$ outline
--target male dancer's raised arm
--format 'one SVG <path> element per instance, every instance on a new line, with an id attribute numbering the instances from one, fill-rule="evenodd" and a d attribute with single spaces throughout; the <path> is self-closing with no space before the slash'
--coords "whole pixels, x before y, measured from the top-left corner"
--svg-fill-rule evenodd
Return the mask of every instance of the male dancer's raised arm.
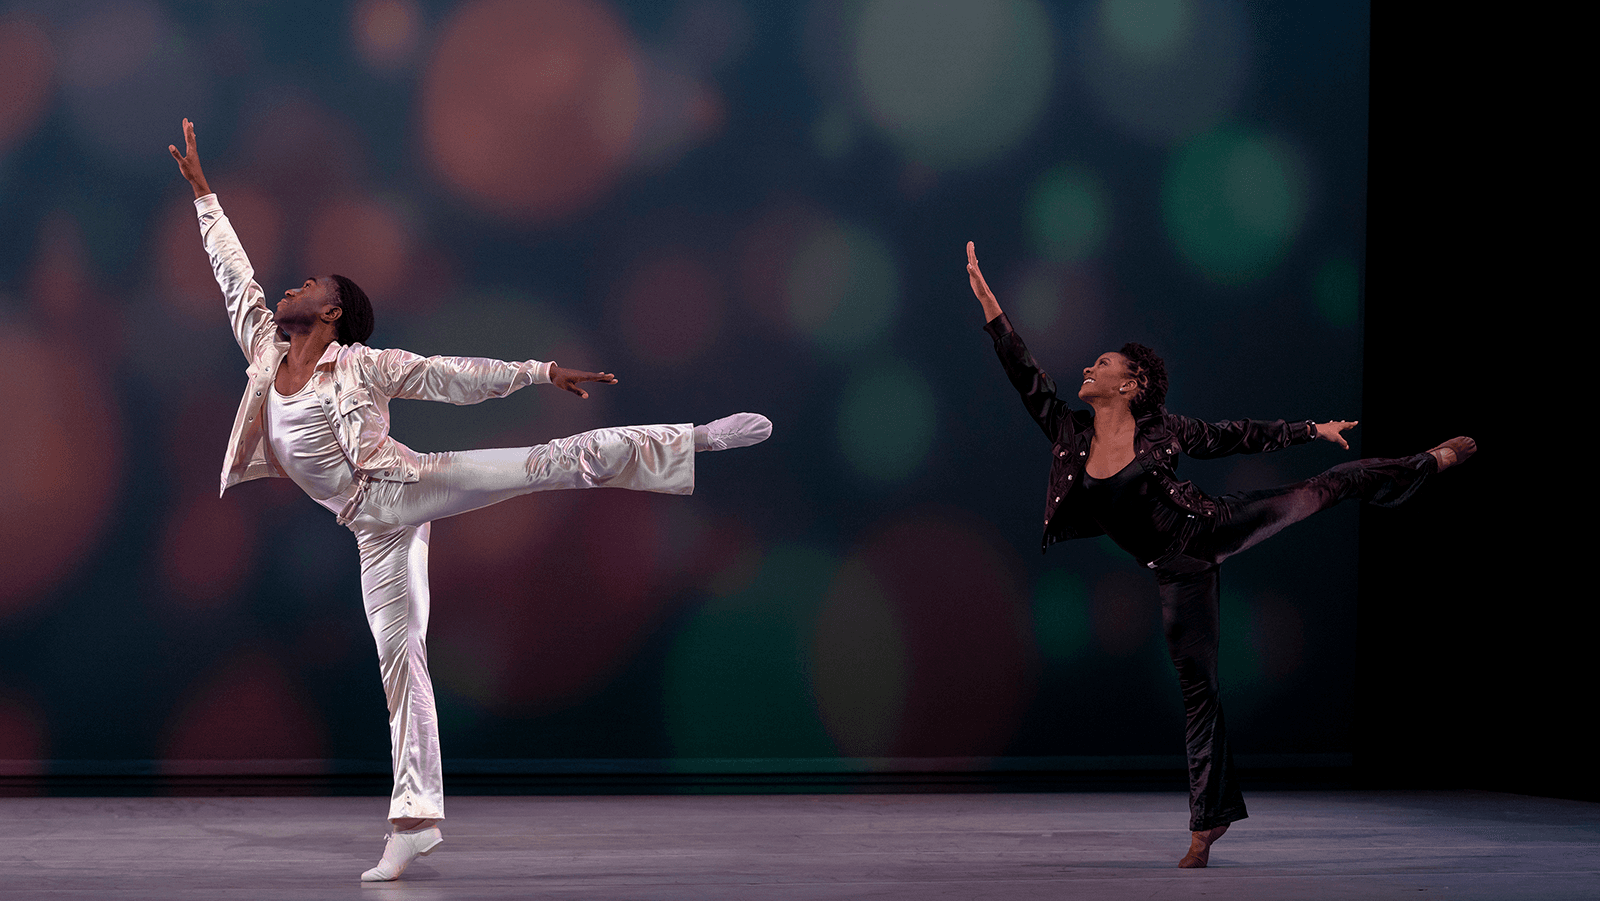
<path id="1" fill-rule="evenodd" d="M 201 166 L 193 123 L 184 118 L 185 153 L 180 154 L 175 146 L 169 144 L 169 152 L 178 163 L 180 171 L 192 188 L 199 217 L 202 236 L 216 279 L 223 292 L 228 315 L 235 337 L 247 359 L 255 363 L 275 339 L 277 328 L 272 314 L 265 304 L 264 292 L 254 278 L 254 271 L 237 236 L 208 183 Z"/>
<path id="2" fill-rule="evenodd" d="M 584 371 L 530 361 L 515 363 L 472 357 L 425 357 L 400 350 L 387 350 L 362 361 L 372 370 L 368 374 L 388 396 L 466 404 L 503 396 L 518 388 L 547 381 L 586 400 L 588 394 L 580 385 L 586 381 L 613 385 L 618 381 L 613 373 Z M 223 294 L 236 339 L 247 357 L 254 363 L 274 341 L 284 337 L 296 344 L 290 320 L 281 321 L 266 306 L 264 291 L 254 279 L 254 272 L 237 236 L 208 183 L 200 161 L 193 122 L 184 119 L 185 153 L 170 144 L 168 149 L 194 192 L 206 248 Z M 314 293 L 324 278 L 313 278 L 286 293 L 286 301 L 304 293 Z M 313 342 L 308 357 L 319 358 L 327 343 Z M 346 312 L 337 304 L 327 311 L 334 322 Z"/>

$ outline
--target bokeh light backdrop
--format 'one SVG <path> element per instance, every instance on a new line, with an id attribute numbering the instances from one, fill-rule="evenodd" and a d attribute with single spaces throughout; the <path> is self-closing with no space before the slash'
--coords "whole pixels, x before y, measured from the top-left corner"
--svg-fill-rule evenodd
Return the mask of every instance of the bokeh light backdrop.
<path id="1" fill-rule="evenodd" d="M 993 287 L 1043 363 L 1068 385 L 1095 354 L 1134 339 L 1159 348 L 1173 373 L 1170 409 L 1206 418 L 1359 418 L 1368 90 L 1367 3 L 1248 4 L 1239 0 L 665 0 L 371 0 L 250 4 L 16 0 L 0 6 L 0 573 L 0 768 L 29 774 L 149 760 L 175 772 L 212 762 L 286 759 L 387 764 L 383 703 L 350 534 L 282 479 L 214 494 L 243 370 L 203 254 L 187 189 L 166 152 L 186 115 L 197 123 L 202 159 L 270 295 L 314 272 L 349 274 L 375 298 L 379 347 L 557 361 L 621 376 L 586 402 L 544 387 L 472 408 L 396 403 L 395 435 L 420 450 L 529 444 L 608 423 L 698 421 L 749 408 L 772 417 L 775 437 L 759 449 L 702 457 L 693 498 L 601 491 L 533 496 L 435 525 L 431 651 L 450 760 L 632 760 L 693 768 L 708 758 L 892 769 L 908 758 L 1074 758 L 1181 754 L 1180 698 L 1165 654 L 1153 581 L 1104 539 L 1037 549 L 1048 449 L 999 371 L 964 274 L 964 242 L 973 239 Z M 1224 689 L 1240 752 L 1291 759 L 1351 750 L 1356 510 L 1341 508 L 1231 561 L 1224 576 Z M 1300 479 L 1348 456 L 1325 445 L 1185 467 L 1213 493 Z"/>

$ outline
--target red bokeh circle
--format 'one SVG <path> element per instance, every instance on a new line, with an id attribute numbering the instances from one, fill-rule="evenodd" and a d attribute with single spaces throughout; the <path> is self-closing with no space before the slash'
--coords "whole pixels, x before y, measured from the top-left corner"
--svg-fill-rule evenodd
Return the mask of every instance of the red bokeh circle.
<path id="1" fill-rule="evenodd" d="M 481 0 L 461 7 L 444 28 L 426 71 L 421 100 L 421 138 L 428 161 L 443 180 L 477 207 L 498 215 L 530 221 L 556 220 L 588 205 L 611 185 L 627 160 L 641 107 L 638 68 L 631 36 L 606 6 L 585 0 Z"/>

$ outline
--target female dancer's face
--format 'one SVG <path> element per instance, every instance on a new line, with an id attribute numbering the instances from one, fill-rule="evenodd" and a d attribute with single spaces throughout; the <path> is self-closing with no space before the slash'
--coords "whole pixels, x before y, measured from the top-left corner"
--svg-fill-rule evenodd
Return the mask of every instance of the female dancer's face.
<path id="1" fill-rule="evenodd" d="M 1121 390 L 1133 391 L 1137 383 L 1133 379 L 1127 358 L 1116 352 L 1108 352 L 1103 354 L 1091 365 L 1083 370 L 1084 378 L 1077 395 L 1082 399 L 1087 400 L 1098 397 L 1130 396 Z"/>

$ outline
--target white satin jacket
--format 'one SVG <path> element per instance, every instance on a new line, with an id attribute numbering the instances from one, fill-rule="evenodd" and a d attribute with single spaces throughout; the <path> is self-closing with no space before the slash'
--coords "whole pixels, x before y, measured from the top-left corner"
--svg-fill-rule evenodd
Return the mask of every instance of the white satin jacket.
<path id="1" fill-rule="evenodd" d="M 551 363 L 531 360 L 517 363 L 481 358 L 440 356 L 424 357 L 399 349 L 377 350 L 358 343 L 347 347 L 336 342 L 327 347 L 312 377 L 313 389 L 330 422 L 340 446 L 356 470 L 358 480 L 417 481 L 419 464 L 417 453 L 391 437 L 388 404 L 394 397 L 468 404 L 503 396 L 530 384 L 549 383 Z M 242 247 L 214 193 L 195 199 L 204 244 L 223 294 L 233 332 L 248 361 L 248 385 L 236 415 L 221 475 L 221 492 L 238 483 L 258 478 L 287 476 L 272 455 L 264 431 L 264 402 L 290 344 L 279 340 L 277 327 Z M 348 508 L 339 518 L 345 522 L 354 511 Z"/>

